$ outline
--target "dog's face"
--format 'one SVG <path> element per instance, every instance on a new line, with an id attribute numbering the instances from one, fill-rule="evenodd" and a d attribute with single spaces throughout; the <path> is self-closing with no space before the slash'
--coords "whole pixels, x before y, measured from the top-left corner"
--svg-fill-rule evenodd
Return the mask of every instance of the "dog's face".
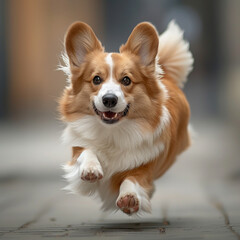
<path id="1" fill-rule="evenodd" d="M 159 120 L 161 109 L 161 100 L 162 94 L 158 82 L 158 69 L 156 63 L 156 59 L 158 48 L 158 35 L 154 27 L 148 23 L 142 23 L 135 27 L 126 44 L 120 47 L 120 53 L 105 53 L 101 44 L 90 27 L 86 23 L 77 22 L 70 26 L 65 39 L 65 48 L 69 59 L 71 74 L 71 85 L 65 91 L 60 103 L 61 112 L 66 121 L 75 121 L 86 115 L 92 115 L 99 119 L 104 125 L 114 126 L 128 119 L 135 120 L 149 128 L 155 128 Z"/>

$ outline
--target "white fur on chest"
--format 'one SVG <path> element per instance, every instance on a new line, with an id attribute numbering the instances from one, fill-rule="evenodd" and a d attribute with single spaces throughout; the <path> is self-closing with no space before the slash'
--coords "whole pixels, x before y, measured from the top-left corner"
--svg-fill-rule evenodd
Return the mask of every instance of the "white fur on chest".
<path id="1" fill-rule="evenodd" d="M 80 146 L 89 149 L 95 153 L 102 166 L 104 173 L 104 178 L 108 178 L 112 175 L 117 172 L 135 168 L 152 160 L 158 156 L 164 149 L 164 145 L 161 141 L 153 141 L 160 136 L 166 124 L 166 116 L 161 118 L 159 126 L 154 133 L 143 133 L 138 125 L 133 120 L 124 120 L 116 126 L 105 126 L 94 116 L 85 116 L 83 118 L 68 125 L 63 134 L 63 141 L 71 146 Z"/>

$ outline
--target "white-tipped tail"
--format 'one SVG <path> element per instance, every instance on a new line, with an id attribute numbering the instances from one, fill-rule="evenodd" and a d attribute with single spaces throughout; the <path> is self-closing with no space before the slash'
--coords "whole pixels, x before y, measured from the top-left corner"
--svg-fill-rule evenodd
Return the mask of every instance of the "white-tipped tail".
<path id="1" fill-rule="evenodd" d="M 189 50 L 189 43 L 183 39 L 183 32 L 180 28 L 175 22 L 176 21 L 171 21 L 168 26 L 167 30 L 159 36 L 159 45 L 158 56 L 159 60 L 158 62 L 162 67 L 165 73 L 175 81 L 179 87 L 183 87 L 186 80 L 187 76 L 190 72 L 192 70 L 193 60 L 192 54 Z"/>

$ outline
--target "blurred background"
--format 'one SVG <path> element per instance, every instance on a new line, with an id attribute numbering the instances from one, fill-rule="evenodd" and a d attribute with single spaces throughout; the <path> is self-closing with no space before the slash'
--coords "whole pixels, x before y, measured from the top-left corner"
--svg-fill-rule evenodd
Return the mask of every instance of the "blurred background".
<path id="1" fill-rule="evenodd" d="M 204 180 L 206 176 L 217 179 L 240 180 L 240 126 L 240 13 L 240 0 L 234 0 L 130 0 L 33 0 L 0 0 L 0 187 L 5 183 L 23 178 L 40 181 L 48 179 L 62 179 L 60 165 L 70 159 L 70 149 L 63 147 L 59 139 L 64 125 L 58 120 L 57 103 L 66 82 L 66 78 L 63 73 L 56 70 L 60 60 L 60 55 L 63 49 L 64 34 L 71 23 L 78 20 L 88 23 L 102 42 L 107 51 L 118 51 L 119 46 L 126 41 L 134 26 L 142 21 L 149 21 L 153 23 L 160 33 L 165 30 L 169 21 L 174 18 L 183 30 L 185 38 L 189 41 L 191 50 L 195 59 L 194 68 L 184 89 L 191 106 L 192 114 L 191 121 L 197 133 L 196 139 L 190 154 L 185 157 L 194 159 L 188 161 L 194 170 L 193 174 Z"/>

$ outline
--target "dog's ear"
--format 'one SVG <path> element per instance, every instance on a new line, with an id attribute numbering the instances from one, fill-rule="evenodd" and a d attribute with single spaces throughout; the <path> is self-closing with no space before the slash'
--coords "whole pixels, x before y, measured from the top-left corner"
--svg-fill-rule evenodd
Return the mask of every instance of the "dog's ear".
<path id="1" fill-rule="evenodd" d="M 134 54 L 140 57 L 141 63 L 146 66 L 150 65 L 156 62 L 155 61 L 155 60 L 158 50 L 159 37 L 157 32 L 154 26 L 151 24 L 147 22 L 143 22 L 139 24 L 134 28 L 125 45 L 121 46 L 120 51 L 120 52 L 129 51 Z"/>
<path id="2" fill-rule="evenodd" d="M 70 61 L 70 64 L 72 64 L 76 66 L 80 66 L 80 64 L 84 62 L 85 56 L 89 53 L 96 50 L 103 51 L 103 48 L 100 42 L 97 38 L 92 29 L 90 26 L 82 22 L 74 22 L 69 28 L 65 37 L 65 48 Z"/>

